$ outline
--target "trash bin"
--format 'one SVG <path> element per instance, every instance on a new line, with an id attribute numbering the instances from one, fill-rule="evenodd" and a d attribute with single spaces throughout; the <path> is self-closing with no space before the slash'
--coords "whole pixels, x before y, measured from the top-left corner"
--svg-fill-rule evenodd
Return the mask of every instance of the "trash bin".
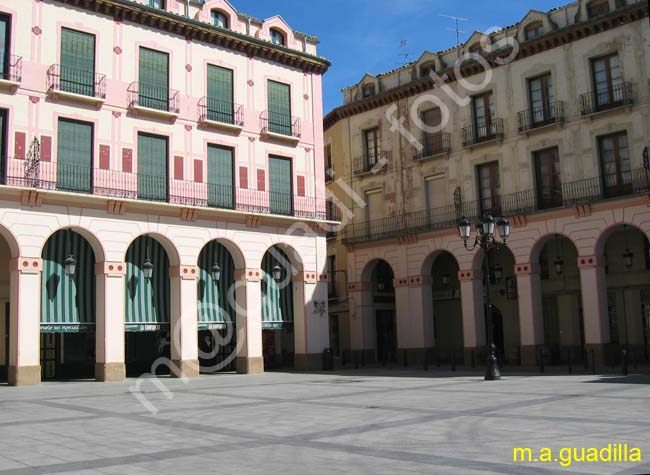
<path id="1" fill-rule="evenodd" d="M 323 352 L 323 370 L 326 371 L 331 371 L 334 369 L 333 366 L 333 354 L 331 349 L 330 348 L 326 348 Z"/>

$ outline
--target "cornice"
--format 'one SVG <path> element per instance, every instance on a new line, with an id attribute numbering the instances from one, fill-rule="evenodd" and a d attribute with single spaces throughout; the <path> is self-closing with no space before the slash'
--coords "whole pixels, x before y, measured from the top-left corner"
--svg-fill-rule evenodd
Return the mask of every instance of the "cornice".
<path id="1" fill-rule="evenodd" d="M 639 3 L 614 11 L 608 15 L 553 31 L 537 39 L 520 43 L 518 54 L 513 61 L 517 61 L 592 36 L 648 17 L 649 9 L 648 3 Z M 338 107 L 326 115 L 324 119 L 324 130 L 329 129 L 342 119 L 390 104 L 402 99 L 410 97 L 434 88 L 434 81 L 430 78 L 415 80 L 398 87 L 390 89 L 373 96 Z M 464 78 L 483 72 L 483 68 L 477 61 L 467 61 L 461 68 L 461 73 Z M 484 56 L 493 69 L 503 66 L 495 61 L 500 57 L 507 57 L 512 49 L 507 49 Z M 448 83 L 455 82 L 454 66 L 451 66 L 437 73 L 441 76 L 448 75 Z"/>
<path id="2" fill-rule="evenodd" d="M 326 59 L 277 45 L 243 34 L 229 30 L 216 27 L 209 24 L 127 0 L 52 0 L 52 1 L 80 8 L 113 17 L 117 20 L 142 24 L 163 31 L 173 33 L 188 39 L 199 41 L 245 54 L 251 57 L 257 57 L 302 70 L 308 73 L 324 74 L 332 63 Z"/>

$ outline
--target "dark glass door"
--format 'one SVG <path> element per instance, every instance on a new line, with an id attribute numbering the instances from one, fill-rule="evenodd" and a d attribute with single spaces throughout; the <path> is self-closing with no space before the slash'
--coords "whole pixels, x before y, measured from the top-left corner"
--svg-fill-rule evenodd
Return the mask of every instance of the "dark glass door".
<path id="1" fill-rule="evenodd" d="M 497 161 L 478 166 L 479 195 L 480 203 L 480 210 L 482 214 L 490 214 L 494 216 L 501 216 L 500 189 L 500 185 L 499 166 Z"/>
<path id="2" fill-rule="evenodd" d="M 560 176 L 559 159 L 559 150 L 555 147 L 540 151 L 534 153 L 535 170 L 536 176 L 537 190 L 538 208 L 543 209 L 557 207 L 561 206 L 563 202 Z"/>
<path id="3" fill-rule="evenodd" d="M 11 79 L 10 74 L 10 16 L 0 14 L 0 79 Z"/>
<path id="4" fill-rule="evenodd" d="M 599 137 L 599 150 L 604 191 L 605 197 L 617 196 L 629 193 L 632 188 L 632 180 L 627 135 L 625 132 Z"/>
<path id="5" fill-rule="evenodd" d="M 474 136 L 475 142 L 489 138 L 492 134 L 492 119 L 494 114 L 494 110 L 492 92 L 474 97 L 472 101 L 474 126 Z"/>
<path id="6" fill-rule="evenodd" d="M 293 211 L 292 202 L 292 175 L 291 160 L 283 157 L 275 157 L 273 156 L 269 158 L 269 198 L 270 212 L 274 214 L 291 215 Z"/>
<path id="7" fill-rule="evenodd" d="M 541 125 L 552 120 L 554 117 L 552 106 L 554 99 L 554 95 L 550 73 L 546 75 L 529 80 L 529 96 L 531 111 L 531 115 L 532 125 Z"/>

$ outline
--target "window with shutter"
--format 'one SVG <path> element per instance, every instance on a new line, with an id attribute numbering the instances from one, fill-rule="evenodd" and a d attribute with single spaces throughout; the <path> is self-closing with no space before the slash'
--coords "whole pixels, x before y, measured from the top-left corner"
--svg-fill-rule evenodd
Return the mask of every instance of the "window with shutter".
<path id="1" fill-rule="evenodd" d="M 211 65 L 208 65 L 207 80 L 207 108 L 208 120 L 218 121 L 223 123 L 234 124 L 233 111 L 233 71 L 228 69 Z"/>
<path id="2" fill-rule="evenodd" d="M 10 63 L 10 16 L 0 14 L 0 78 L 5 79 L 10 79 L 9 75 L 10 73 L 9 69 Z"/>
<path id="3" fill-rule="evenodd" d="M 68 92 L 89 96 L 95 96 L 95 37 L 94 35 L 67 28 L 62 28 L 61 33 L 60 82 L 60 90 Z"/>
<path id="4" fill-rule="evenodd" d="M 93 136 L 93 124 L 64 119 L 59 119 L 58 124 L 57 153 L 57 189 L 61 190 L 90 193 L 92 189 Z"/>
<path id="5" fill-rule="evenodd" d="M 233 185 L 234 181 L 233 170 L 233 149 L 212 145 L 208 145 L 208 162 L 207 166 L 208 174 L 208 204 L 215 207 L 232 209 L 234 205 L 233 193 L 234 189 Z"/>
<path id="6" fill-rule="evenodd" d="M 292 215 L 292 177 L 291 160 L 287 158 L 271 156 L 269 159 L 269 193 L 270 211 L 275 214 Z"/>
<path id="7" fill-rule="evenodd" d="M 292 136 L 291 110 L 291 98 L 289 85 L 269 80 L 267 89 L 268 97 L 268 128 L 269 132 Z"/>
<path id="8" fill-rule="evenodd" d="M 138 135 L 137 167 L 138 171 L 138 198 L 157 201 L 167 201 L 168 193 L 168 151 L 167 138 L 164 137 L 140 133 Z"/>
<path id="9" fill-rule="evenodd" d="M 139 50 L 139 104 L 144 107 L 165 111 L 169 110 L 169 59 L 168 54 L 142 47 Z"/>

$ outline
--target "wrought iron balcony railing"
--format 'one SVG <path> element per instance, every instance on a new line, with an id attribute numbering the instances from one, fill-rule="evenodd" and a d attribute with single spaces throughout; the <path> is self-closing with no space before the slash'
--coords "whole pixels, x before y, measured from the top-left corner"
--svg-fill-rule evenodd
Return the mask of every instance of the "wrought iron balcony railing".
<path id="1" fill-rule="evenodd" d="M 211 121 L 241 127 L 244 125 L 244 114 L 242 105 L 206 96 L 200 99 L 198 104 L 199 110 L 199 122 Z"/>
<path id="2" fill-rule="evenodd" d="M 581 112 L 582 116 L 586 116 L 620 107 L 632 105 L 634 101 L 634 88 L 632 83 L 628 82 L 623 82 L 615 86 L 599 90 L 589 92 L 580 96 Z"/>
<path id="3" fill-rule="evenodd" d="M 0 49 L 0 80 L 9 81 L 19 83 L 22 81 L 22 57 L 8 54 Z"/>
<path id="4" fill-rule="evenodd" d="M 173 114 L 179 114 L 179 92 L 175 90 L 170 89 L 160 86 L 137 82 L 133 82 L 129 86 L 127 90 L 129 97 L 129 108 L 139 107 L 166 112 Z"/>
<path id="5" fill-rule="evenodd" d="M 378 173 L 386 170 L 388 166 L 388 156 L 387 152 L 380 151 L 374 154 L 366 154 L 362 156 L 354 158 L 352 162 L 353 174 L 356 175 L 360 175 L 368 173 Z"/>
<path id="6" fill-rule="evenodd" d="M 415 150 L 413 158 L 415 160 L 421 160 L 430 157 L 443 154 L 449 154 L 451 150 L 451 135 L 448 133 L 437 133 L 435 134 L 425 134 L 421 143 L 423 149 L 419 150 Z"/>
<path id="7" fill-rule="evenodd" d="M 55 64 L 50 66 L 47 72 L 47 79 L 48 93 L 55 92 L 65 92 L 85 96 L 101 99 L 106 99 L 106 78 L 104 74 L 96 73 L 92 71 Z"/>
<path id="8" fill-rule="evenodd" d="M 462 130 L 463 147 L 471 147 L 486 142 L 497 140 L 502 140 L 504 137 L 504 126 L 503 119 L 497 118 L 485 123 L 464 127 Z"/>
<path id="9" fill-rule="evenodd" d="M 560 123 L 564 121 L 564 103 L 561 101 L 556 101 L 549 104 L 545 107 L 542 106 L 529 109 L 522 111 L 517 114 L 517 118 L 518 132 L 521 133 L 556 123 Z"/>
<path id="10" fill-rule="evenodd" d="M 398 215 L 371 221 L 356 222 L 348 224 L 343 231 L 343 242 L 350 244 L 392 238 L 399 236 L 446 229 L 455 227 L 459 219 L 464 216 L 474 221 L 487 212 L 496 216 L 521 216 L 552 209 L 591 203 L 596 201 L 631 195 L 650 193 L 650 169 L 641 168 L 619 174 L 596 177 L 559 184 L 555 187 L 526 190 L 509 194 L 498 195 L 493 197 Z"/>
<path id="11" fill-rule="evenodd" d="M 2 183 L 9 186 L 96 195 L 116 199 L 132 199 L 161 202 L 187 206 L 227 209 L 244 212 L 290 216 L 307 219 L 340 221 L 341 211 L 326 199 L 282 193 L 240 188 L 231 186 L 175 179 L 170 177 L 141 174 L 49 162 L 34 163 L 24 160 L 8 159 L 6 174 Z"/>
<path id="12" fill-rule="evenodd" d="M 288 137 L 297 138 L 301 138 L 301 121 L 299 118 L 277 112 L 269 111 L 264 111 L 260 119 L 261 134 L 269 134 L 283 135 Z"/>

